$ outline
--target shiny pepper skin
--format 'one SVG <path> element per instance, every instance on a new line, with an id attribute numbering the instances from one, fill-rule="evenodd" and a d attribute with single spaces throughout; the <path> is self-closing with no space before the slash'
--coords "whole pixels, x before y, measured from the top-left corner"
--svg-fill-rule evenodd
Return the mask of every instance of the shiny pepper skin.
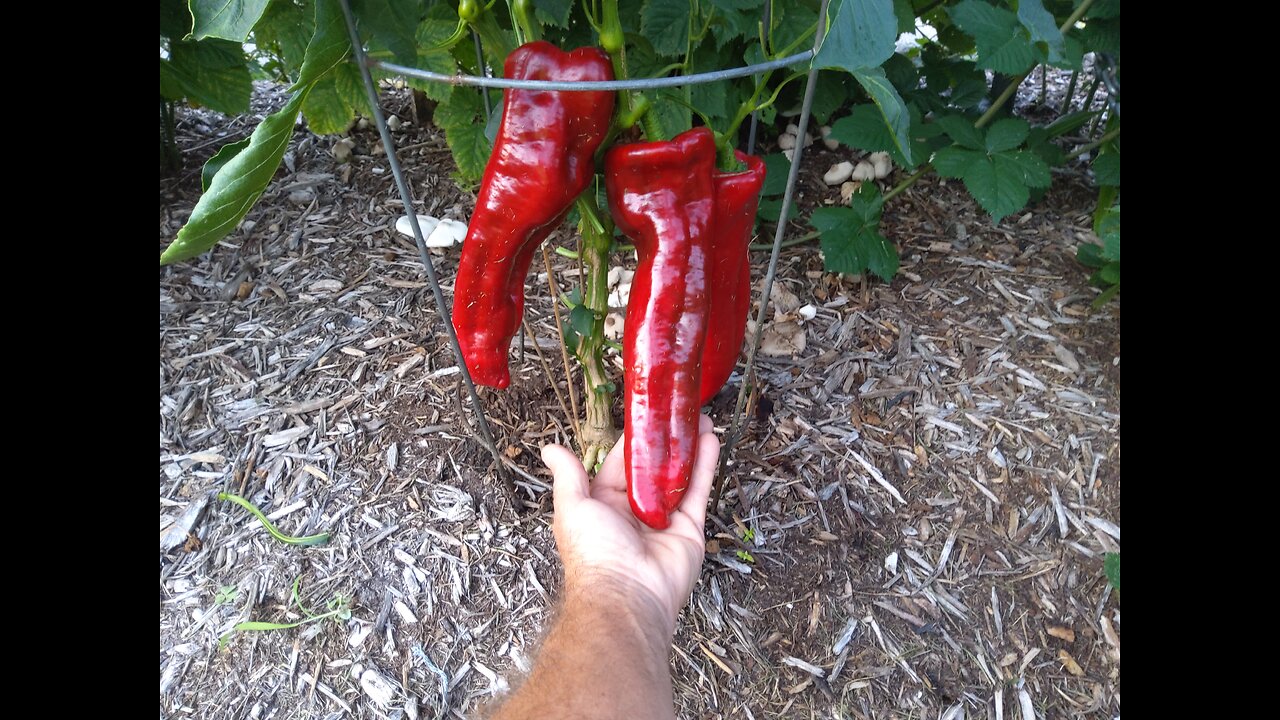
<path id="1" fill-rule="evenodd" d="M 667 141 L 617 145 L 605 156 L 605 180 L 610 210 L 617 227 L 634 241 L 639 261 L 628 301 L 623 348 L 625 401 L 624 460 L 629 499 L 634 515 L 650 527 L 661 530 L 669 525 L 669 513 L 679 505 L 691 478 L 698 436 L 700 367 L 707 330 L 709 241 L 715 201 L 713 177 L 716 159 L 714 135 L 706 128 L 696 128 Z"/>
<path id="2" fill-rule="evenodd" d="M 716 173 L 713 178 L 715 190 L 715 207 L 711 228 L 710 255 L 707 292 L 710 299 L 707 336 L 702 354 L 699 405 L 705 404 L 717 394 L 731 375 L 742 347 L 751 303 L 750 265 L 748 251 L 760 194 L 766 175 L 766 165 L 760 158 L 736 151 L 735 158 L 747 166 L 743 172 Z"/>
<path id="3" fill-rule="evenodd" d="M 468 369 L 477 384 L 501 388 L 509 386 L 508 348 L 521 323 L 524 301 L 524 283 L 532 257 L 543 240 L 562 222 L 576 198 L 589 186 L 594 175 L 594 156 L 609 128 L 616 94 L 602 91 L 538 91 L 506 89 L 501 126 L 482 181 L 462 252 L 455 286 L 452 319 Z M 508 56 L 503 71 L 508 78 L 568 81 L 602 81 L 614 79 L 609 57 L 598 48 L 580 48 L 568 53 L 543 40 L 522 45 Z"/>

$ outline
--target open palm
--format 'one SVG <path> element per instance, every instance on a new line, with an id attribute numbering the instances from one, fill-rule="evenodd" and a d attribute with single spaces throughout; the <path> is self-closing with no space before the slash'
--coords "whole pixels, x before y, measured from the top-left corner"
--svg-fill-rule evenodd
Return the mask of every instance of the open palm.
<path id="1" fill-rule="evenodd" d="M 670 527 L 657 531 L 640 522 L 631 512 L 627 495 L 621 442 L 614 446 L 591 483 L 579 459 L 561 445 L 544 446 L 541 456 L 554 476 L 554 533 L 565 567 L 566 583 L 616 582 L 649 594 L 660 604 L 673 626 L 677 615 L 687 601 L 699 575 L 703 558 L 705 509 L 721 446 L 706 415 L 700 417 L 699 438 L 692 479 L 680 506 L 670 515 Z"/>

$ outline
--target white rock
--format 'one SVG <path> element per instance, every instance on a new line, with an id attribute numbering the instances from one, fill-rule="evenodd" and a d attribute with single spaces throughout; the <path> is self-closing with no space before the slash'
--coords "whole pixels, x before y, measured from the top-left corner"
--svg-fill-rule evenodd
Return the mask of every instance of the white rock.
<path id="1" fill-rule="evenodd" d="M 316 293 L 329 292 L 336 292 L 342 289 L 343 285 L 341 281 L 334 279 L 327 279 L 314 282 L 310 287 L 310 292 Z"/>
<path id="2" fill-rule="evenodd" d="M 625 321 L 623 315 L 619 313 L 609 313 L 606 317 L 604 323 L 604 338 L 614 341 L 620 341 L 623 335 Z"/>
<path id="3" fill-rule="evenodd" d="M 779 136 L 778 143 L 779 148 L 783 150 L 790 150 L 796 148 L 796 136 L 789 133 L 785 133 Z"/>
<path id="4" fill-rule="evenodd" d="M 368 668 L 359 674 L 359 683 L 361 688 L 370 699 L 383 708 L 388 708 L 396 694 L 395 688 L 389 680 L 372 668 Z M 359 665 L 353 665 L 353 671 L 359 667 Z"/>
<path id="5" fill-rule="evenodd" d="M 872 164 L 864 160 L 859 162 L 852 173 L 852 179 L 858 181 L 870 181 L 875 179 L 875 169 Z"/>
<path id="6" fill-rule="evenodd" d="M 898 559 L 899 559 L 898 553 L 895 551 L 884 558 L 884 566 L 889 573 L 894 574 L 897 572 Z"/>
<path id="7" fill-rule="evenodd" d="M 854 169 L 854 165 L 847 161 L 832 165 L 822 178 L 827 185 L 837 185 L 849 180 L 853 173 Z"/>
<path id="8" fill-rule="evenodd" d="M 417 215 L 418 223 L 425 238 L 430 236 L 440 222 L 437 218 L 426 215 Z M 413 232 L 409 217 L 406 215 L 397 219 L 396 224 L 396 230 L 407 237 L 414 238 Z"/>
<path id="9" fill-rule="evenodd" d="M 888 176 L 892 172 L 893 166 L 890 156 L 887 152 L 877 152 L 870 155 L 869 159 L 873 166 L 875 173 L 874 179 L 882 179 Z"/>
<path id="10" fill-rule="evenodd" d="M 468 225 L 458 221 L 446 219 L 441 219 L 426 240 L 427 247 L 445 248 L 464 242 L 468 229 Z"/>
<path id="11" fill-rule="evenodd" d="M 798 309 L 797 314 L 806 321 L 814 319 L 816 317 L 817 309 L 814 305 L 808 304 Z"/>
<path id="12" fill-rule="evenodd" d="M 824 144 L 828 149 L 833 151 L 839 148 L 839 142 L 830 138 L 831 128 L 830 126 L 822 126 L 820 129 L 820 133 Z"/>
<path id="13" fill-rule="evenodd" d="M 386 119 L 386 124 L 389 130 L 395 131 L 401 129 L 402 122 L 399 117 L 395 115 L 392 115 Z"/>

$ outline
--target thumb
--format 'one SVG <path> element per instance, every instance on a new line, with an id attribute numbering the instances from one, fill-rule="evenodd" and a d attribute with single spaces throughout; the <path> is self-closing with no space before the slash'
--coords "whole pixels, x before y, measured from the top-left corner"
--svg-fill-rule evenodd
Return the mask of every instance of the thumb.
<path id="1" fill-rule="evenodd" d="M 542 460 L 553 475 L 553 499 L 556 509 L 561 510 L 567 509 L 580 502 L 589 495 L 589 481 L 584 467 L 577 457 L 568 449 L 560 445 L 552 444 L 544 447 L 541 452 Z"/>

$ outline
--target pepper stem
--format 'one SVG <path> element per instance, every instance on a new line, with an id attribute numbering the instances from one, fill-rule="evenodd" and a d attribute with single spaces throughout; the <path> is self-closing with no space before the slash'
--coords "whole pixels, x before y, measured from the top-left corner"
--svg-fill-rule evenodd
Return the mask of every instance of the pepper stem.
<path id="1" fill-rule="evenodd" d="M 593 192 L 589 190 L 577 199 L 577 207 L 581 217 L 579 228 L 583 239 L 581 254 L 585 277 L 583 304 L 593 315 L 590 333 L 579 337 L 575 354 L 583 370 L 585 418 L 579 439 L 585 468 L 592 469 L 603 460 L 619 436 L 612 419 L 613 389 L 604 361 L 604 323 L 608 310 L 608 285 L 609 253 L 613 228 L 611 220 L 600 212 Z"/>

